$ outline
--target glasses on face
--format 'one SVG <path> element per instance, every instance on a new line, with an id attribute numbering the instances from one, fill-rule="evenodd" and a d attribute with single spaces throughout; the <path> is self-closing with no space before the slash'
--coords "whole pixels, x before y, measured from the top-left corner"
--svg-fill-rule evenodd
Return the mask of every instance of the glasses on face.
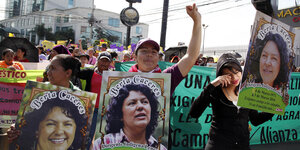
<path id="1" fill-rule="evenodd" d="M 140 48 L 138 52 L 139 54 L 144 55 L 150 54 L 156 56 L 158 56 L 159 52 L 155 49 L 151 48 Z"/>

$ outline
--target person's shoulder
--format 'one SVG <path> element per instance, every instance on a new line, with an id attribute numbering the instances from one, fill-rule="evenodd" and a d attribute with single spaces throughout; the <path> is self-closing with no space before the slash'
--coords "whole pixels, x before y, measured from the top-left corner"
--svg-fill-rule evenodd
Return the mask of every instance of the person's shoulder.
<path id="1" fill-rule="evenodd" d="M 180 73 L 180 71 L 177 63 L 173 65 L 164 70 L 163 73 L 171 73 L 176 72 Z"/>

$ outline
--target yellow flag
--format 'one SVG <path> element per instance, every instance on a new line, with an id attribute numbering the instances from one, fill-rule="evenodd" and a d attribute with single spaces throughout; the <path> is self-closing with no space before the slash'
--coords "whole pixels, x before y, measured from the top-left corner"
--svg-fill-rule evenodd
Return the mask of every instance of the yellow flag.
<path id="1" fill-rule="evenodd" d="M 57 40 L 57 45 L 62 45 L 66 46 L 67 41 L 63 40 L 59 40 L 58 42 Z"/>
<path id="2" fill-rule="evenodd" d="M 9 37 L 14 37 L 16 36 L 12 33 L 9 33 Z"/>

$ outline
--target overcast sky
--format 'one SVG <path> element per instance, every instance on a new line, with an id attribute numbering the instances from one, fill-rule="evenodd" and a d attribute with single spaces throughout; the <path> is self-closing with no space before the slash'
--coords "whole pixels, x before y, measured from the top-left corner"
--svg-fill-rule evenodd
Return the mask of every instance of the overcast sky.
<path id="1" fill-rule="evenodd" d="M 169 0 L 169 15 L 167 27 L 166 47 L 176 46 L 180 42 L 184 42 L 187 46 L 190 39 L 193 22 L 185 12 L 185 5 L 191 5 L 195 2 L 198 6 L 198 10 L 202 15 L 202 23 L 208 25 L 205 31 L 205 47 L 225 46 L 236 45 L 248 45 L 250 37 L 250 28 L 253 23 L 256 11 L 250 0 L 175 0 Z M 138 10 L 140 17 L 140 21 L 149 24 L 149 37 L 160 43 L 161 22 L 162 14 L 163 0 L 142 0 L 142 3 L 136 3 L 132 5 Z M 130 5 L 124 0 L 95 0 L 96 8 L 120 13 L 122 9 L 127 7 Z M 5 0 L 0 0 L 0 19 L 3 19 L 4 15 L 4 4 Z"/>

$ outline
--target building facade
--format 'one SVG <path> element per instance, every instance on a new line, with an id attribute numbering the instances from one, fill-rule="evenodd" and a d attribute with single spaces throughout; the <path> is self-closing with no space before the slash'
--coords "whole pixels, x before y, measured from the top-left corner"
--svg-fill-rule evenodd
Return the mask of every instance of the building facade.
<path id="1" fill-rule="evenodd" d="M 127 27 L 121 23 L 119 14 L 100 9 L 94 9 L 94 15 L 95 21 L 92 28 L 87 20 L 92 16 L 92 12 L 93 0 L 7 0 L 7 9 L 12 11 L 6 12 L 6 19 L 0 21 L 0 23 L 6 27 L 12 27 L 16 29 L 20 32 L 20 37 L 25 37 L 39 45 L 38 39 L 45 40 L 36 36 L 34 29 L 37 25 L 45 24 L 44 25 L 45 28 L 50 28 L 53 33 L 60 30 L 64 30 L 73 29 L 75 34 L 75 42 L 82 38 L 88 39 L 92 38 L 97 41 L 96 36 L 98 34 L 96 29 L 100 29 L 106 34 L 118 37 L 116 43 L 125 45 L 126 37 Z M 141 38 L 148 37 L 148 31 L 149 25 L 143 23 L 139 23 L 136 25 L 131 27 L 131 43 L 135 43 Z M 20 11 L 16 8 L 18 7 Z"/>

